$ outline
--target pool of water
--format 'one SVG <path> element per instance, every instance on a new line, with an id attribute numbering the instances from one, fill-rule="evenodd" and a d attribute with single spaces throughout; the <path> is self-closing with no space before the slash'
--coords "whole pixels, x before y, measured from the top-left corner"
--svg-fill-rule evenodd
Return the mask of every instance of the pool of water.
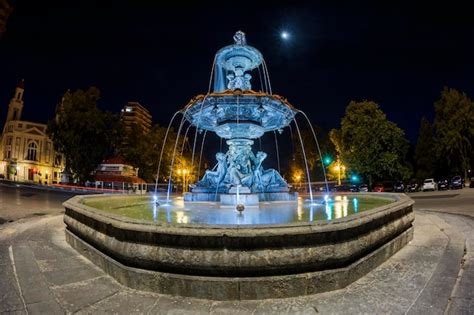
<path id="1" fill-rule="evenodd" d="M 84 204 L 111 213 L 134 219 L 146 220 L 161 223 L 194 224 L 225 225 L 283 224 L 301 222 L 308 222 L 322 220 L 332 220 L 344 217 L 393 202 L 393 200 L 383 198 L 349 195 L 351 196 L 331 196 L 327 203 L 316 202 L 312 204 L 300 197 L 297 203 L 264 203 L 257 207 L 247 207 L 241 214 L 232 207 L 221 207 L 213 203 L 197 203 L 193 204 L 185 203 L 182 197 L 175 197 L 168 203 L 159 200 L 156 204 L 151 197 L 133 197 L 125 199 L 103 198 L 85 199 Z"/>

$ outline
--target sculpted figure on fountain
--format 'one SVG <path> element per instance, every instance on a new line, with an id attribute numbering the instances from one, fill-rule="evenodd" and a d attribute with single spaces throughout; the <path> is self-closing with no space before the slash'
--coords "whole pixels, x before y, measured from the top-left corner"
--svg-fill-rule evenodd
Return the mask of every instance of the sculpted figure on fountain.
<path id="1" fill-rule="evenodd" d="M 201 180 L 194 186 L 203 189 L 207 189 L 211 192 L 217 189 L 220 191 L 225 188 L 235 187 L 240 186 L 247 187 L 253 192 L 265 192 L 284 191 L 288 189 L 288 184 L 276 170 L 272 169 L 265 170 L 262 166 L 262 163 L 268 155 L 264 152 L 260 151 L 255 155 L 249 147 L 235 147 L 231 146 L 226 154 L 219 152 L 216 154 L 217 164 L 214 170 L 206 170 L 205 174 Z"/>
<path id="2" fill-rule="evenodd" d="M 203 187 L 211 187 L 215 188 L 216 187 L 222 186 L 226 183 L 224 181 L 227 174 L 227 169 L 226 154 L 221 152 L 217 152 L 216 155 L 217 163 L 215 171 L 210 170 L 206 170 L 205 174 L 202 179 L 198 182 L 196 186 Z"/>

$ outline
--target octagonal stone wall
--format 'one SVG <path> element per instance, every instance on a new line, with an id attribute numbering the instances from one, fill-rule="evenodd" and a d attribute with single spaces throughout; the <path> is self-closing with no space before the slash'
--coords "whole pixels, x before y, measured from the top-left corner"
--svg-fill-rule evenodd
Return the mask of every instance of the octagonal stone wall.
<path id="1" fill-rule="evenodd" d="M 274 298 L 309 294 L 341 288 L 356 280 L 388 258 L 412 239 L 414 215 L 412 209 L 413 201 L 404 194 L 376 194 L 395 200 L 391 204 L 332 221 L 301 222 L 283 225 L 253 225 L 237 226 L 158 224 L 153 222 L 136 220 L 103 212 L 83 204 L 84 198 L 101 198 L 94 196 L 77 196 L 63 203 L 66 209 L 64 219 L 67 227 L 66 234 L 69 243 L 120 282 L 134 288 L 162 293 L 221 300 Z M 110 196 L 110 198 L 128 198 L 123 196 Z"/>

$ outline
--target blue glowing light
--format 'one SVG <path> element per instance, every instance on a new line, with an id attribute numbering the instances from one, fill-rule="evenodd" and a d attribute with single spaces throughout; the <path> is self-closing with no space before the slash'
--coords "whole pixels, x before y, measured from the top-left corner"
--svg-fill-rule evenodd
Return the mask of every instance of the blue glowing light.
<path id="1" fill-rule="evenodd" d="M 359 181 L 359 177 L 357 175 L 353 175 L 352 174 L 351 179 L 353 182 L 358 182 Z"/>
<path id="2" fill-rule="evenodd" d="M 358 208 L 358 200 L 357 198 L 353 198 L 353 200 L 354 212 L 357 213 L 359 209 Z"/>
<path id="3" fill-rule="evenodd" d="M 327 156 L 323 159 L 323 162 L 326 166 L 330 164 L 331 164 L 332 160 L 331 157 Z"/>
<path id="4" fill-rule="evenodd" d="M 324 201 L 327 203 L 329 201 L 329 197 L 326 193 L 326 195 L 324 195 Z"/>
<path id="5" fill-rule="evenodd" d="M 286 31 L 282 31 L 280 35 L 282 39 L 286 40 L 290 38 L 290 34 Z"/>

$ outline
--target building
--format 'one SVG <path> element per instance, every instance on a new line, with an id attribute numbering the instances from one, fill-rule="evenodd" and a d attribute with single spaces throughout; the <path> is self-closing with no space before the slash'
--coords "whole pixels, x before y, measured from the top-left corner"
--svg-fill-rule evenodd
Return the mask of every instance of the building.
<path id="1" fill-rule="evenodd" d="M 12 5 L 11 7 L 7 1 L 8 0 L 0 0 L 0 39 L 6 30 L 6 24 L 9 16 L 13 10 Z"/>
<path id="2" fill-rule="evenodd" d="M 103 161 L 97 168 L 93 177 L 96 183 L 96 187 L 100 184 L 100 188 L 118 189 L 140 191 L 146 190 L 145 181 L 138 177 L 138 168 L 135 168 L 127 163 L 120 157 L 115 157 Z"/>
<path id="3" fill-rule="evenodd" d="M 137 102 L 128 102 L 122 110 L 121 113 L 121 117 L 124 127 L 125 134 L 129 133 L 131 129 L 133 124 L 140 126 L 145 134 L 150 132 L 152 125 L 152 117 L 148 110 L 139 103 Z"/>
<path id="4" fill-rule="evenodd" d="M 15 93 L 9 104 L 6 121 L 0 139 L 0 177 L 11 180 L 49 184 L 59 183 L 61 180 L 61 173 L 64 168 L 64 160 L 61 154 L 55 152 L 52 141 L 46 134 L 47 124 L 25 121 L 21 120 L 24 103 L 23 101 L 24 85 L 23 81 L 15 88 Z"/>

